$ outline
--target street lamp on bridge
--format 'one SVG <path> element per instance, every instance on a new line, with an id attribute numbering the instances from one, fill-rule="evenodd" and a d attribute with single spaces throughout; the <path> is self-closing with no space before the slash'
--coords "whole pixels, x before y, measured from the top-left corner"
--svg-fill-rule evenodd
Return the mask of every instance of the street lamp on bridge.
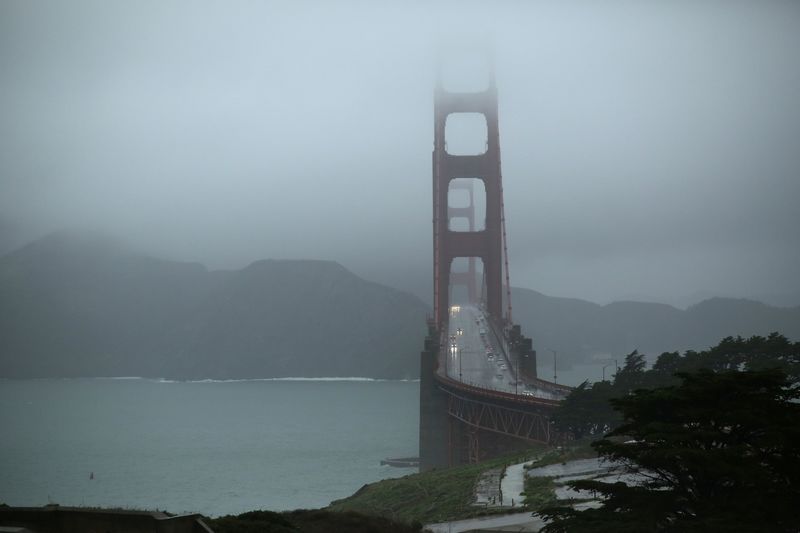
<path id="1" fill-rule="evenodd" d="M 612 363 L 615 367 L 617 373 L 619 370 L 618 361 L 616 358 L 612 360 L 608 360 L 607 364 L 602 367 L 603 371 L 603 381 L 605 381 L 605 368 L 612 365 Z"/>
<path id="2" fill-rule="evenodd" d="M 603 377 L 602 376 L 602 381 L 605 381 L 605 368 L 612 365 L 612 363 L 608 363 L 602 367 Z"/>
<path id="3" fill-rule="evenodd" d="M 557 376 L 556 363 L 556 359 L 557 351 L 552 349 L 547 349 L 553 353 L 554 361 L 554 383 L 558 384 L 557 383 Z"/>

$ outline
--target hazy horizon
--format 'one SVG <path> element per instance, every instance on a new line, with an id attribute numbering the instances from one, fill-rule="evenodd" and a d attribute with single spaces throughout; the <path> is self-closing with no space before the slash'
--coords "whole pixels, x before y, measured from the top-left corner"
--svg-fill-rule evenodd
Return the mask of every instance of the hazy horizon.
<path id="1" fill-rule="evenodd" d="M 426 276 L 419 277 L 412 273 L 401 274 L 396 271 L 375 271 L 364 274 L 351 266 L 326 258 L 260 258 L 237 266 L 213 268 L 199 261 L 188 261 L 150 254 L 123 239 L 99 231 L 75 228 L 52 232 L 30 241 L 23 243 L 6 252 L 0 251 L 0 259 L 37 242 L 52 238 L 68 239 L 74 244 L 100 243 L 117 247 L 121 250 L 136 255 L 140 254 L 161 260 L 192 263 L 201 265 L 209 271 L 233 271 L 240 270 L 260 261 L 318 261 L 325 262 L 334 261 L 355 274 L 367 280 L 412 293 L 427 304 L 432 305 L 431 285 Z M 720 294 L 707 291 L 698 291 L 689 295 L 683 300 L 665 301 L 643 295 L 633 294 L 606 301 L 597 301 L 579 296 L 548 293 L 533 287 L 524 287 L 512 283 L 512 288 L 532 290 L 551 297 L 574 298 L 602 305 L 628 301 L 665 304 L 684 309 L 701 302 L 715 297 L 736 299 L 741 298 L 759 301 L 768 305 L 787 308 L 800 306 L 792 301 L 792 294 L 774 295 L 753 295 L 743 296 Z"/>
<path id="2" fill-rule="evenodd" d="M 0 251 L 63 228 L 90 228 L 116 236 L 154 256 L 201 263 L 213 269 L 242 267 L 256 259 L 333 259 L 365 278 L 425 294 L 431 271 L 430 178 L 434 57 L 437 44 L 454 36 L 491 43 L 495 58 L 500 110 L 500 130 L 512 285 L 601 303 L 629 299 L 663 302 L 683 307 L 707 296 L 748 297 L 782 305 L 800 305 L 800 209 L 800 109 L 795 98 L 800 90 L 800 4 L 785 2 L 604 3 L 562 2 L 486 4 L 470 3 L 251 2 L 141 2 L 127 5 L 84 0 L 67 4 L 10 0 L 0 4 L 0 114 Z"/>

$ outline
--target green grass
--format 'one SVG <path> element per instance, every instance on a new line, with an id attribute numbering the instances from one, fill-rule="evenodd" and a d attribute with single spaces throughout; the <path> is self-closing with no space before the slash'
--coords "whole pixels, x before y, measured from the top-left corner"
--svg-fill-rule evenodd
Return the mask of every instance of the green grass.
<path id="1" fill-rule="evenodd" d="M 371 515 L 387 517 L 405 523 L 433 523 L 508 512 L 508 510 L 473 506 L 475 486 L 482 473 L 487 470 L 534 459 L 532 467 L 597 456 L 590 446 L 591 439 L 573 443 L 568 447 L 557 449 L 540 446 L 484 462 L 478 465 L 467 465 L 405 476 L 401 478 L 390 479 L 366 485 L 350 497 L 332 502 L 327 509 L 334 511 L 354 511 Z M 534 511 L 555 502 L 554 485 L 551 478 L 534 478 L 525 480 L 525 508 Z"/>
<path id="2" fill-rule="evenodd" d="M 269 511 L 253 511 L 235 516 L 230 515 L 213 519 L 206 519 L 206 523 L 217 533 L 328 533 L 332 532 L 343 533 L 419 533 L 422 528 L 421 524 L 412 525 L 394 522 L 384 517 L 372 516 L 351 512 L 332 512 L 324 510 L 298 510 L 278 513 Z"/>
<path id="3" fill-rule="evenodd" d="M 551 505 L 556 501 L 554 490 L 555 486 L 551 477 L 526 477 L 525 482 L 524 495 L 525 497 L 523 502 L 527 510 L 535 511 Z"/>
<path id="4" fill-rule="evenodd" d="M 572 442 L 569 446 L 559 449 L 553 449 L 544 454 L 537 460 L 525 465 L 526 470 L 558 463 L 564 463 L 568 461 L 597 457 L 597 453 L 591 446 L 592 438 Z M 536 511 L 555 504 L 557 500 L 554 491 L 556 487 L 553 477 L 525 477 L 524 502 L 527 510 Z"/>
<path id="5" fill-rule="evenodd" d="M 552 448 L 544 454 L 540 456 L 537 460 L 525 465 L 526 470 L 557 463 L 564 463 L 568 461 L 597 457 L 597 452 L 591 446 L 591 442 L 597 439 L 591 438 L 571 442 L 569 445 L 559 449 Z"/>
<path id="6" fill-rule="evenodd" d="M 501 457 L 476 465 L 468 465 L 410 475 L 400 478 L 385 480 L 365 486 L 353 495 L 347 498 L 333 502 L 327 509 L 335 511 L 355 511 L 373 515 L 383 516 L 406 523 L 416 522 L 432 523 L 507 512 L 503 510 L 473 506 L 475 486 L 482 472 L 494 468 L 517 463 L 539 456 L 546 448 L 541 446 Z"/>

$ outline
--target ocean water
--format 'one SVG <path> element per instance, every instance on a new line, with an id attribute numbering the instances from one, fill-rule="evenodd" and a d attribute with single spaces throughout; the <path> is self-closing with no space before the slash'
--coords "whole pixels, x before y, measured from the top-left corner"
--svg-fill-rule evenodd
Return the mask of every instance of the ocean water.
<path id="1" fill-rule="evenodd" d="M 382 458 L 418 455 L 418 382 L 351 380 L 258 380 L 219 382 L 180 382 L 120 378 L 114 379 L 0 380 L 0 503 L 15 505 L 57 504 L 167 510 L 174 513 L 197 512 L 215 516 L 257 509 L 277 510 L 319 507 L 351 494 L 367 482 L 410 474 L 415 470 L 380 466 Z"/>

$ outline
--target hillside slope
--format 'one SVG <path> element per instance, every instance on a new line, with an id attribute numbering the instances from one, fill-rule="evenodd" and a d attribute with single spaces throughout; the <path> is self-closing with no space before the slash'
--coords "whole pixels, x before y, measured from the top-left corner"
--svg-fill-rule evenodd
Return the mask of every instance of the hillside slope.
<path id="1" fill-rule="evenodd" d="M 259 261 L 242 270 L 210 272 L 201 265 L 161 260 L 139 255 L 102 238 L 57 233 L 0 258 L 0 377 L 141 376 L 187 378 L 247 378 L 293 376 L 358 376 L 404 378 L 417 376 L 419 347 L 424 336 L 427 307 L 415 297 L 394 289 L 362 280 L 333 261 Z"/>
<path id="2" fill-rule="evenodd" d="M 334 261 L 263 260 L 236 271 L 209 271 L 200 264 L 162 260 L 138 254 L 103 237 L 60 233 L 41 239 L 0 258 L 0 377 L 148 376 L 187 379 L 217 379 L 304 376 L 360 376 L 386 378 L 417 377 L 428 306 L 409 293 L 361 279 Z M 513 293 L 514 317 L 547 364 L 549 350 L 557 350 L 563 364 L 626 354 L 636 349 L 653 356 L 665 351 L 707 348 L 727 336 L 765 335 L 777 330 L 791 339 L 800 339 L 800 308 L 778 308 L 747 300 L 712 298 L 683 311 L 667 305 L 641 302 L 618 302 L 603 306 L 578 299 L 550 297 L 532 290 L 514 288 Z"/>
<path id="3" fill-rule="evenodd" d="M 657 355 L 665 351 L 701 350 L 713 345 L 726 336 L 738 336 L 766 335 L 777 330 L 791 339 L 800 339 L 800 307 L 788 308 L 773 307 L 754 301 L 741 299 L 713 298 L 683 310 L 664 304 L 641 302 L 615 302 L 605 306 L 577 299 L 551 297 L 532 290 L 514 288 L 512 294 L 514 320 L 521 324 L 525 334 L 533 337 L 534 345 L 542 354 L 547 354 L 549 349 L 557 350 L 561 361 L 575 363 L 583 362 L 595 357 L 624 355 L 636 349 L 650 355 Z"/>

